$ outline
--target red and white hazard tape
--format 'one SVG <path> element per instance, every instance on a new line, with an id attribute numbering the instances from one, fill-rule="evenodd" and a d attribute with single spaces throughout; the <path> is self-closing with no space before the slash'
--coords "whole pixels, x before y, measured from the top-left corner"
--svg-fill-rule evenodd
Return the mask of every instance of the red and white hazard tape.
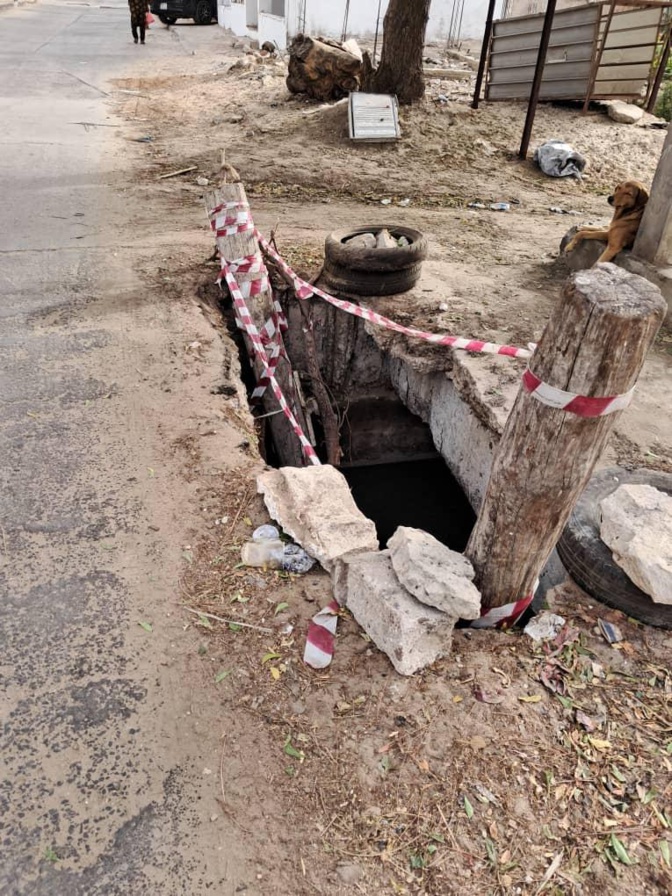
<path id="1" fill-rule="evenodd" d="M 533 601 L 533 594 L 530 594 L 528 597 L 501 607 L 495 607 L 485 611 L 479 619 L 473 621 L 470 625 L 471 628 L 496 628 L 505 630 L 511 628 L 525 612 Z"/>
<path id="2" fill-rule="evenodd" d="M 254 230 L 254 225 L 249 210 L 249 204 L 236 201 L 223 203 L 210 212 L 210 218 L 211 226 L 217 237 L 231 236 Z"/>
<path id="3" fill-rule="evenodd" d="M 518 358 L 531 358 L 533 350 L 442 334 L 434 334 L 401 325 L 371 310 L 349 301 L 339 299 L 308 283 L 299 277 L 270 245 L 264 238 L 259 231 L 255 229 L 255 235 L 262 248 L 276 263 L 294 287 L 297 297 L 304 300 L 312 295 L 319 297 L 341 310 L 387 329 L 409 336 L 422 339 L 433 344 L 449 346 L 458 349 L 479 353 L 497 354 Z"/>
<path id="4" fill-rule="evenodd" d="M 232 297 L 238 320 L 250 339 L 255 354 L 261 362 L 263 368 L 262 377 L 269 385 L 290 425 L 300 442 L 304 454 L 314 465 L 319 465 L 320 461 L 292 411 L 275 377 L 275 368 L 277 358 L 274 365 L 269 358 L 264 344 L 257 328 L 252 319 L 244 298 L 233 274 L 224 264 L 222 270 Z"/>
<path id="5" fill-rule="evenodd" d="M 305 663 L 315 669 L 322 669 L 329 666 L 333 658 L 335 645 L 335 637 L 340 609 L 339 605 L 334 599 L 329 605 L 318 612 L 309 623 L 307 638 L 303 658 Z"/>
<path id="6" fill-rule="evenodd" d="M 634 392 L 634 387 L 626 393 L 617 396 L 605 397 L 594 397 L 582 396 L 564 391 L 545 383 L 528 368 L 524 373 L 522 378 L 524 389 L 538 401 L 545 405 L 572 413 L 580 417 L 589 418 L 604 416 L 626 408 L 631 402 Z"/>

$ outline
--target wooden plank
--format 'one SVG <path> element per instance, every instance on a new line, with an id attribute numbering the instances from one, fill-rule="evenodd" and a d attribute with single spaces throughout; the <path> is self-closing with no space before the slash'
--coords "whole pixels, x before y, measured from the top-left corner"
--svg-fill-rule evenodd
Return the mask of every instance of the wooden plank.
<path id="1" fill-rule="evenodd" d="M 654 45 L 648 45 L 646 46 L 640 46 L 619 48 L 605 49 L 602 59 L 602 65 L 608 65 L 642 63 L 646 62 L 649 66 L 654 58 L 655 49 Z"/>
<path id="2" fill-rule="evenodd" d="M 587 87 L 587 77 L 573 82 L 569 81 L 554 83 L 542 83 L 541 100 L 583 100 Z M 494 85 L 488 88 L 487 97 L 488 101 L 509 100 L 525 100 L 529 98 L 531 91 L 531 82 L 517 84 Z"/>
<path id="3" fill-rule="evenodd" d="M 590 60 L 580 63 L 565 63 L 561 65 L 556 65 L 549 69 L 545 69 L 542 81 L 543 85 L 559 81 L 568 82 L 574 80 L 587 78 L 590 73 Z M 492 70 L 489 84 L 497 85 L 527 83 L 531 84 L 534 73 L 534 66 L 514 69 L 498 70 Z"/>
<path id="4" fill-rule="evenodd" d="M 658 35 L 658 28 L 647 28 L 634 31 L 620 32 L 610 32 L 607 38 L 605 49 L 613 49 L 622 47 L 641 46 L 656 46 Z"/>
<path id="5" fill-rule="evenodd" d="M 544 19 L 544 13 L 496 21 L 494 28 L 495 37 L 499 36 L 541 32 Z M 586 5 L 563 10 L 555 11 L 554 28 L 568 28 L 590 24 L 594 24 L 599 14 L 599 7 Z"/>
<path id="6" fill-rule="evenodd" d="M 547 60 L 547 65 L 556 64 L 560 62 L 578 62 L 592 59 L 593 40 L 584 43 L 561 47 L 549 48 Z M 499 70 L 531 65 L 535 65 L 538 47 L 529 49 L 498 54 L 495 58 L 495 68 Z"/>

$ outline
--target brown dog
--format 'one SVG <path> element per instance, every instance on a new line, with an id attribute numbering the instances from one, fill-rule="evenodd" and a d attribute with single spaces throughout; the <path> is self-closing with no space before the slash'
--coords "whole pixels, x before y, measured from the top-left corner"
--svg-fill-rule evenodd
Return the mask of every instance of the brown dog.
<path id="1" fill-rule="evenodd" d="M 611 261 L 620 251 L 633 245 L 649 195 L 644 185 L 636 181 L 626 181 L 617 186 L 613 196 L 608 196 L 608 201 L 614 208 L 614 215 L 608 228 L 587 225 L 580 228 L 564 249 L 566 253 L 575 248 L 585 239 L 607 241 L 607 247 L 595 263 Z"/>

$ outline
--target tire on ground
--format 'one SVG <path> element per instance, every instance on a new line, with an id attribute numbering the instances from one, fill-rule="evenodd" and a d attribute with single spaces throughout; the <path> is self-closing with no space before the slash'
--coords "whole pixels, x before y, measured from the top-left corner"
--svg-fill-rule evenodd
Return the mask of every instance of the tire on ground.
<path id="1" fill-rule="evenodd" d="M 635 585 L 613 559 L 611 549 L 600 539 L 600 502 L 623 484 L 646 484 L 672 495 L 672 475 L 640 469 L 631 472 L 619 467 L 599 471 L 591 480 L 579 500 L 557 545 L 557 550 L 564 566 L 573 579 L 590 595 L 609 606 L 622 611 L 632 618 L 653 626 L 672 629 L 672 606 L 656 603 Z"/>
<path id="2" fill-rule="evenodd" d="M 396 238 L 406 237 L 410 245 L 403 247 L 367 249 L 349 246 L 349 240 L 358 235 L 369 233 L 377 233 L 384 229 L 386 225 L 372 225 L 351 230 L 333 231 L 327 238 L 325 244 L 325 258 L 340 266 L 363 271 L 375 270 L 379 271 L 400 270 L 422 262 L 427 256 L 427 241 L 422 233 L 414 229 L 400 226 L 389 227 L 391 234 Z"/>
<path id="3" fill-rule="evenodd" d="M 365 271 L 349 269 L 325 259 L 321 280 L 327 287 L 337 292 L 359 296 L 384 296 L 401 294 L 412 289 L 419 279 L 421 271 L 421 262 L 400 270 L 376 271 Z"/>

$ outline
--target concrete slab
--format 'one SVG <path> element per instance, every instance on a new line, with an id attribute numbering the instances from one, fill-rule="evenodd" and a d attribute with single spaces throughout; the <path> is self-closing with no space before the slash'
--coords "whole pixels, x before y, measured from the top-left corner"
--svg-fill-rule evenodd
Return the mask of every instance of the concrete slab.
<path id="1" fill-rule="evenodd" d="M 336 599 L 347 607 L 377 647 L 389 657 L 396 671 L 403 675 L 411 675 L 449 653 L 454 625 L 457 619 L 419 602 L 401 585 L 394 571 L 389 551 L 364 553 L 344 559 L 334 580 Z"/>
<path id="2" fill-rule="evenodd" d="M 378 541 L 374 523 L 362 514 L 355 503 L 346 480 L 333 466 L 323 465 L 300 468 L 286 467 L 261 473 L 257 478 L 258 492 L 264 495 L 264 500 L 271 517 L 279 523 L 285 531 L 328 571 L 332 571 L 336 560 L 348 554 L 378 550 Z"/>

